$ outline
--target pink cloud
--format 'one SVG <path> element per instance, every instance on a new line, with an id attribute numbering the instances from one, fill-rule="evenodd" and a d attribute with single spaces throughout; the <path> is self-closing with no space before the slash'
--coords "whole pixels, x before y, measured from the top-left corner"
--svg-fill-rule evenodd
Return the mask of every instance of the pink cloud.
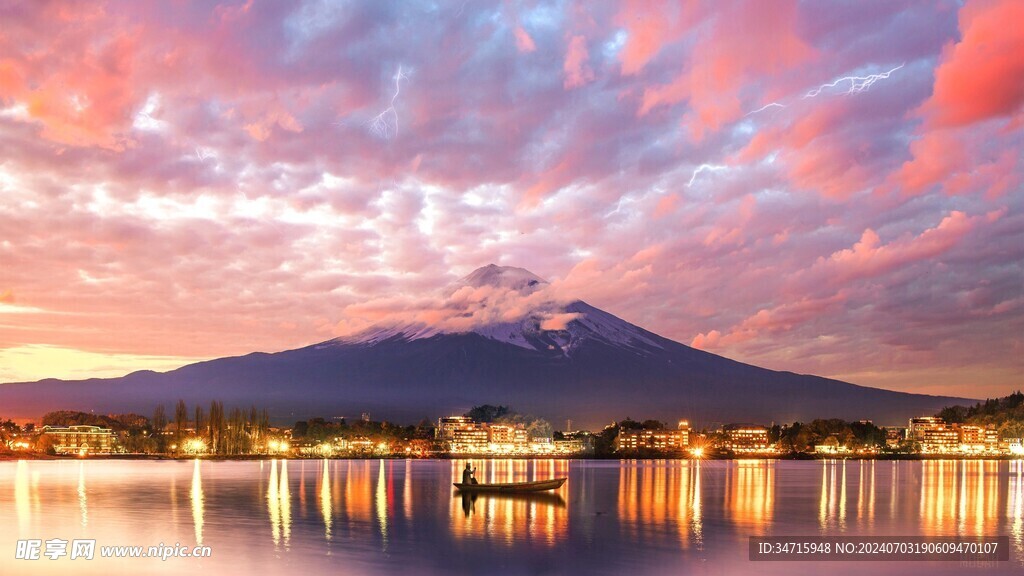
<path id="1" fill-rule="evenodd" d="M 702 349 L 716 349 L 739 344 L 755 339 L 790 331 L 801 325 L 813 321 L 827 311 L 843 303 L 846 299 L 845 294 L 839 293 L 825 298 L 803 298 L 797 301 L 783 304 L 769 309 L 762 309 L 731 328 L 725 335 L 716 330 L 699 334 L 691 341 L 691 346 Z"/>
<path id="2" fill-rule="evenodd" d="M 859 278 L 875 276 L 909 264 L 934 258 L 948 251 L 963 239 L 983 218 L 971 217 L 961 211 L 953 211 L 936 226 L 926 230 L 917 236 L 906 236 L 884 245 L 875 230 L 866 229 L 857 243 L 851 248 L 835 252 L 827 258 L 819 259 L 817 266 L 827 270 L 829 275 L 841 282 Z"/>
<path id="3" fill-rule="evenodd" d="M 700 140 L 707 134 L 744 115 L 739 96 L 744 83 L 761 75 L 778 74 L 809 62 L 815 57 L 815 51 L 800 38 L 797 29 L 797 4 L 793 2 L 776 3 L 735 4 L 722 12 L 707 16 L 694 34 L 698 39 L 690 52 L 681 72 L 671 82 L 646 86 L 637 115 L 643 116 L 658 107 L 687 101 L 689 110 L 681 120 L 696 140 Z M 653 50 L 643 49 L 643 54 L 652 54 Z"/>
<path id="4" fill-rule="evenodd" d="M 906 194 L 916 194 L 946 178 L 949 174 L 961 171 L 968 166 L 967 153 L 963 140 L 951 131 L 930 131 L 911 143 L 910 149 L 913 159 L 904 163 L 900 170 L 894 175 L 894 179 Z"/>
<path id="5" fill-rule="evenodd" d="M 628 0 L 621 4 L 621 8 L 615 19 L 616 23 L 627 30 L 629 39 L 621 53 L 622 71 L 623 75 L 633 75 L 639 73 L 658 53 L 667 44 L 678 39 L 680 35 L 696 17 L 696 11 L 692 4 L 683 4 L 667 1 Z"/>
<path id="6" fill-rule="evenodd" d="M 1016 27 L 1005 24 L 1024 18 L 1024 5 L 1011 1 L 967 3 L 959 12 L 960 40 L 946 46 L 936 70 L 932 95 L 916 111 L 924 119 L 919 136 L 910 146 L 911 157 L 890 180 L 891 186 L 899 188 L 904 195 L 918 195 L 939 184 L 947 194 L 962 194 L 981 189 L 991 196 L 999 196 L 1020 183 L 1021 177 L 1015 158 L 1008 157 L 1000 147 L 1012 144 L 1011 134 L 1019 132 L 1020 112 L 1024 96 L 1024 34 Z M 1003 131 L 984 123 L 1000 118 L 1010 118 Z"/>
<path id="7" fill-rule="evenodd" d="M 585 37 L 581 35 L 577 35 L 571 37 L 564 62 L 565 78 L 563 85 L 566 90 L 582 86 L 594 80 L 594 73 L 588 64 L 588 60 L 589 56 Z"/>
<path id="8" fill-rule="evenodd" d="M 514 30 L 514 34 L 516 42 L 516 46 L 519 51 L 523 53 L 530 53 L 536 51 L 536 46 L 532 38 L 522 26 L 516 26 Z"/>
<path id="9" fill-rule="evenodd" d="M 633 2 L 611 5 L 571 3 L 544 24 L 544 38 L 564 40 L 564 54 L 522 56 L 521 49 L 538 46 L 508 7 L 469 2 L 462 11 L 387 11 L 363 3 L 317 14 L 316 26 L 301 27 L 310 5 L 291 3 L 66 5 L 29 2 L 0 8 L 0 138 L 7 153 L 0 168 L 0 266 L 3 288 L 37 312 L 4 319 L 0 347 L 42 343 L 106 352 L 209 357 L 301 346 L 387 319 L 456 326 L 523 317 L 535 302 L 498 294 L 466 293 L 453 305 L 442 290 L 459 276 L 488 261 L 523 266 L 552 279 L 549 301 L 578 297 L 654 331 L 773 368 L 855 375 L 871 385 L 884 373 L 912 390 L 914 370 L 939 366 L 964 378 L 993 373 L 992 390 L 1020 374 L 1020 335 L 1021 184 L 1019 95 L 1014 30 L 987 28 L 1019 10 L 998 1 L 942 11 L 909 5 Z M 906 66 L 865 93 L 801 99 L 806 90 L 842 76 L 883 71 L 906 61 Z M 394 106 L 401 131 L 388 140 L 370 134 L 369 121 L 391 104 L 399 65 L 407 72 Z M 694 165 L 726 165 L 688 185 Z M 1004 50 L 989 62 L 979 59 L 987 44 Z M 803 314 L 841 291 L 847 299 Z M 567 319 L 540 314 L 537 321 L 556 327 Z M 773 100 L 787 105 L 745 115 Z M 986 90 L 972 103 L 968 87 Z"/>

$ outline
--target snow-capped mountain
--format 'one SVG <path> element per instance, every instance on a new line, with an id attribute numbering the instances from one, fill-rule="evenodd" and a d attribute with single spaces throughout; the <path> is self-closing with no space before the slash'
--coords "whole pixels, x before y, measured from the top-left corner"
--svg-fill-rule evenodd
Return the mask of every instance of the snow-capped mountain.
<path id="1" fill-rule="evenodd" d="M 859 386 L 826 378 L 763 369 L 692 348 L 654 334 L 560 291 L 526 269 L 490 265 L 479 269 L 450 286 L 427 314 L 403 313 L 355 334 L 290 351 L 252 354 L 197 363 L 164 373 L 141 371 L 120 378 L 7 384 L 0 386 L 0 403 L 6 416 L 35 416 L 54 409 L 151 412 L 156 404 L 172 405 L 179 397 L 190 404 L 221 400 L 228 406 L 266 406 L 281 422 L 316 416 L 350 416 L 368 411 L 378 418 L 407 422 L 461 413 L 478 404 L 503 404 L 559 423 L 570 417 L 580 426 L 595 427 L 626 417 L 672 421 L 684 418 L 701 425 L 740 421 L 785 422 L 821 417 L 874 420 L 878 424 L 901 424 L 909 417 L 934 413 L 946 405 L 975 402 L 967 399 L 909 394 Z"/>
<path id="2" fill-rule="evenodd" d="M 462 334 L 475 333 L 488 339 L 530 350 L 556 351 L 568 356 L 586 340 L 596 340 L 629 349 L 641 354 L 651 353 L 655 349 L 663 349 L 652 334 L 614 316 L 578 300 L 561 303 L 555 298 L 537 298 L 530 310 L 511 321 L 470 322 L 467 326 L 428 325 L 423 323 L 387 321 L 351 336 L 332 341 L 337 344 L 360 344 L 373 345 L 390 339 L 413 340 L 428 338 L 441 334 Z M 516 297 L 528 298 L 547 287 L 550 283 L 525 269 L 491 264 L 476 270 L 449 287 L 445 292 L 450 297 L 465 288 L 494 290 L 502 297 L 512 294 Z M 509 300 L 507 298 L 485 298 L 464 303 L 464 308 L 456 308 L 453 314 L 463 318 L 475 306 L 483 308 L 501 304 L 493 300 Z"/>

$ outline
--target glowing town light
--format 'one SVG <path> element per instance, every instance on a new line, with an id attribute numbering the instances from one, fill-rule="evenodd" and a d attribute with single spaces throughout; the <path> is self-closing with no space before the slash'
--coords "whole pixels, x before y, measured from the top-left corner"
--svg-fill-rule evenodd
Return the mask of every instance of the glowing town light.
<path id="1" fill-rule="evenodd" d="M 275 453 L 282 453 L 288 451 L 290 446 L 288 442 L 284 440 L 279 440 L 273 439 L 268 441 L 267 446 L 268 452 Z"/>
<path id="2" fill-rule="evenodd" d="M 190 438 L 183 443 L 183 451 L 188 454 L 196 455 L 205 453 L 207 450 L 206 442 L 200 438 Z"/>
<path id="3" fill-rule="evenodd" d="M 695 458 L 699 459 L 703 457 L 704 453 L 704 449 L 701 447 L 696 447 L 691 450 L 691 455 Z"/>

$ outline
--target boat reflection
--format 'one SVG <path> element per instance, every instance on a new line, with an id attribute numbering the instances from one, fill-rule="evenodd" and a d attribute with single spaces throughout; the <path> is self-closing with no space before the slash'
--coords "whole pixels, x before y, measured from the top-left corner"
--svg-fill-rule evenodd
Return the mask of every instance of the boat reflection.
<path id="1" fill-rule="evenodd" d="M 456 539 L 483 539 L 511 546 L 517 542 L 527 541 L 552 546 L 568 536 L 568 507 L 564 496 L 568 488 L 564 487 L 554 491 L 541 493 L 494 493 L 464 494 L 453 490 L 449 512 L 451 532 Z M 476 476 L 481 483 L 498 483 L 535 481 L 568 475 L 568 462 L 563 460 L 505 460 L 474 461 Z M 451 483 L 460 482 L 465 461 L 453 460 L 451 464 Z"/>
<path id="2" fill-rule="evenodd" d="M 532 502 L 562 508 L 566 508 L 566 500 L 559 494 L 535 493 L 500 493 L 478 492 L 461 492 L 457 490 L 453 492 L 453 497 L 461 499 L 464 515 L 468 517 L 476 511 L 476 503 L 478 499 L 488 500 L 490 499 Z"/>

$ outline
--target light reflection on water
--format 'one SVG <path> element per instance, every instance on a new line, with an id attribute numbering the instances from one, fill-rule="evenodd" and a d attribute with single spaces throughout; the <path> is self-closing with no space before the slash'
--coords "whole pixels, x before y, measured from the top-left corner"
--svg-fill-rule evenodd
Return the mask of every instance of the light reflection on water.
<path id="1" fill-rule="evenodd" d="M 203 528 L 204 518 L 203 495 L 201 475 L 200 460 L 195 460 L 190 494 L 191 500 L 194 529 L 195 529 L 195 540 L 198 546 L 203 544 Z"/>
<path id="2" fill-rule="evenodd" d="M 567 476 L 570 482 L 558 490 L 538 495 L 461 495 L 451 485 L 460 480 L 465 461 L 274 460 L 260 461 L 86 461 L 0 462 L 0 517 L 12 520 L 0 523 L 0 573 L 91 574 L 208 572 L 278 574 L 344 568 L 345 573 L 462 573 L 483 568 L 495 573 L 620 573 L 631 568 L 640 573 L 679 573 L 688 569 L 711 574 L 821 572 L 821 566 L 747 562 L 747 537 L 757 535 L 1009 535 L 1014 562 L 985 573 L 1020 570 L 1024 549 L 1024 461 L 674 461 L 474 460 L 480 482 L 516 482 Z M 121 561 L 14 560 L 15 541 L 21 538 L 95 538 L 98 545 L 211 545 L 213 558 Z M 884 574 L 956 574 L 956 563 L 871 564 L 871 571 Z M 864 565 L 833 562 L 826 567 L 831 574 L 856 573 Z"/>

